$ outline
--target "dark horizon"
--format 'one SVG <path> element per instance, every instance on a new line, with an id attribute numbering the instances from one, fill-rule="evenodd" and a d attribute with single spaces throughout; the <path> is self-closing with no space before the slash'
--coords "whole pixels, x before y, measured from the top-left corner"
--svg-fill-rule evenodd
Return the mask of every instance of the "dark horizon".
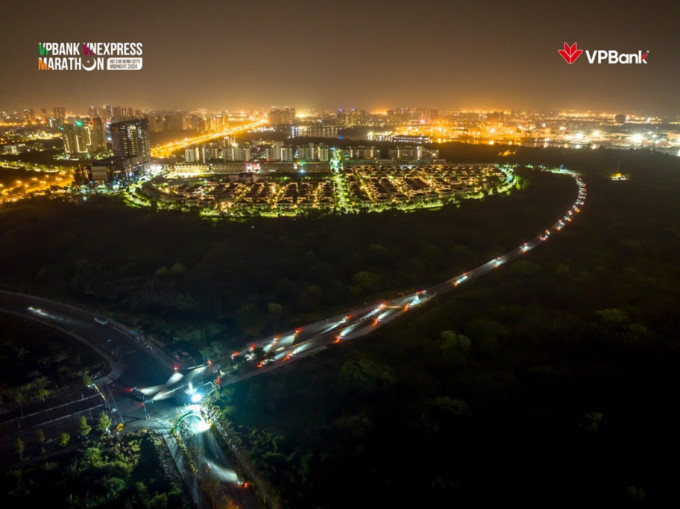
<path id="1" fill-rule="evenodd" d="M 455 5 L 450 2 L 426 1 L 415 4 L 403 1 L 362 3 L 353 0 L 331 5 L 299 0 L 284 4 L 270 3 L 195 1 L 137 2 L 122 0 L 112 10 L 110 2 L 77 0 L 68 3 L 26 2 L 6 6 L 2 59 L 6 73 L 0 87 L 0 110 L 62 106 L 71 111 L 85 111 L 89 105 L 112 104 L 150 110 L 222 110 L 261 109 L 276 105 L 329 111 L 342 107 L 371 111 L 405 107 L 426 107 L 444 110 L 480 110 L 511 109 L 533 111 L 584 110 L 671 116 L 680 115 L 680 104 L 675 85 L 680 77 L 680 57 L 676 24 L 680 10 L 677 2 L 659 1 L 651 8 L 629 0 L 619 3 L 572 1 L 567 9 L 532 0 L 515 7 L 494 1 Z M 143 42 L 144 68 L 139 71 L 38 71 L 38 42 L 87 42 L 92 41 Z M 647 65 L 588 64 L 585 54 L 571 66 L 556 53 L 567 41 L 587 50 L 614 49 L 624 52 L 650 51 Z"/>

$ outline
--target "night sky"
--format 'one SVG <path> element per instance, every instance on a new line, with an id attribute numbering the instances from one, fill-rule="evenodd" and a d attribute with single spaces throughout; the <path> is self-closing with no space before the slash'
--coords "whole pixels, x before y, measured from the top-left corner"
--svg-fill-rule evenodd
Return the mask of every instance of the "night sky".
<path id="1" fill-rule="evenodd" d="M 636 1 L 431 1 L 427 0 L 349 1 L 132 0 L 4 1 L 2 5 L 0 110 L 61 106 L 82 112 L 91 104 L 109 104 L 154 109 L 232 109 L 265 108 L 274 105 L 324 109 L 343 107 L 378 110 L 402 106 L 459 109 L 513 108 L 534 110 L 585 109 L 614 112 L 680 115 L 680 3 L 674 0 Z M 37 71 L 38 42 L 85 42 L 90 41 L 143 42 L 143 71 Z M 650 51 L 647 65 L 588 65 L 585 54 L 573 65 L 566 64 L 556 51 L 566 42 L 576 42 L 583 49 L 615 49 L 627 52 Z"/>

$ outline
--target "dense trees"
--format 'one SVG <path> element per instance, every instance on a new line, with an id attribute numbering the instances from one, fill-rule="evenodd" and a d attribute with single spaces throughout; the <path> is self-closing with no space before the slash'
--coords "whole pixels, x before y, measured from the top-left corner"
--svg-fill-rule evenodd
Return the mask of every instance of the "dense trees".
<path id="1" fill-rule="evenodd" d="M 0 377 L 0 403 L 6 406 L 5 411 L 15 411 L 22 415 L 25 406 L 36 400 L 44 401 L 52 395 L 72 387 L 81 388 L 84 381 L 92 383 L 90 375 L 81 379 L 82 369 L 86 367 L 93 372 L 99 371 L 104 364 L 95 354 L 70 338 L 22 319 L 0 313 L 0 365 L 2 369 Z"/>
<path id="2" fill-rule="evenodd" d="M 307 218 L 254 219 L 242 222 L 211 223 L 190 214 L 133 210 L 102 197 L 77 205 L 37 199 L 0 212 L 0 263 L 5 287 L 35 292 L 121 315 L 122 321 L 138 321 L 162 343 L 172 343 L 195 354 L 210 341 L 225 341 L 228 350 L 248 339 L 305 323 L 356 303 L 444 279 L 480 260 L 514 246 L 515 239 L 534 235 L 563 210 L 575 194 L 569 179 L 534 173 L 528 190 L 444 208 L 438 212 L 424 211 Z M 109 234 L 92 237 L 91 232 L 100 231 L 104 224 Z M 48 255 L 59 251 L 59 258 Z"/>
<path id="3" fill-rule="evenodd" d="M 45 436 L 44 431 L 41 429 L 37 429 L 36 432 L 36 439 L 39 444 L 40 444 L 41 450 L 44 454 L 45 448 L 44 450 Z"/>
<path id="4" fill-rule="evenodd" d="M 59 445 L 63 447 L 66 447 L 70 441 L 70 437 L 71 438 L 69 433 L 64 432 L 60 434 L 58 441 L 59 441 Z"/>
<path id="5" fill-rule="evenodd" d="M 678 395 L 680 267 L 676 262 L 680 244 L 677 160 L 654 153 L 518 149 L 513 158 L 521 163 L 543 161 L 584 171 L 589 197 L 583 211 L 569 227 L 527 257 L 432 302 L 360 341 L 351 341 L 294 364 L 296 368 L 255 378 L 219 393 L 219 405 L 240 432 L 258 467 L 279 491 L 287 507 L 347 507 L 365 493 L 364 505 L 429 507 L 519 502 L 525 505 L 620 505 L 645 501 L 662 506 L 673 500 L 675 480 L 657 458 L 677 456 Z M 122 310 L 160 338 L 211 355 L 224 355 L 245 339 L 341 311 L 346 305 L 442 280 L 501 253 L 536 234 L 561 215 L 576 193 L 570 178 L 526 172 L 527 190 L 431 212 L 218 223 L 201 222 L 193 216 L 128 210 L 106 200 L 82 205 L 33 202 L 0 211 L 0 261 L 4 285 L 47 293 L 103 309 Z M 152 491 L 121 474 L 105 489 L 151 503 Z M 494 159 L 498 148 L 449 147 L 451 154 L 475 160 Z M 606 180 L 620 159 L 632 179 L 627 183 Z M 88 243 L 79 242 L 85 232 L 98 231 L 103 223 L 114 233 Z M 55 250 L 64 254 L 58 262 L 48 254 Z M 63 235 L 50 239 L 48 233 L 58 228 Z"/>
<path id="6" fill-rule="evenodd" d="M 24 444 L 22 440 L 18 437 L 15 441 L 15 450 L 21 460 L 23 461 Z"/>
<path id="7" fill-rule="evenodd" d="M 97 430 L 101 433 L 107 433 L 112 423 L 112 421 L 105 411 L 102 411 L 98 419 L 97 424 Z"/>
<path id="8" fill-rule="evenodd" d="M 137 507 L 160 508 L 186 508 L 190 507 L 179 476 L 166 474 L 164 468 L 171 460 L 159 437 L 143 432 L 116 437 L 110 436 L 89 445 L 83 450 L 66 453 L 55 458 L 55 462 L 33 463 L 0 476 L 3 505 L 9 507 L 32 507 L 45 503 L 45 490 L 49 489 L 50 507 Z"/>
<path id="9" fill-rule="evenodd" d="M 414 308 L 408 319 L 386 325 L 372 337 L 342 345 L 298 364 L 296 370 L 255 378 L 236 387 L 230 401 L 229 418 L 243 431 L 262 471 L 271 477 L 288 507 L 314 506 L 344 507 L 360 496 L 367 505 L 465 506 L 515 502 L 528 506 L 598 504 L 620 506 L 647 503 L 657 507 L 678 503 L 674 477 L 658 459 L 678 455 L 680 444 L 675 431 L 680 424 L 677 370 L 680 360 L 680 345 L 677 341 L 680 270 L 675 261 L 680 245 L 680 203 L 674 198 L 680 185 L 680 173 L 668 173 L 667 157 L 634 153 L 624 162 L 633 176 L 629 183 L 607 181 L 600 169 L 586 173 L 589 197 L 582 214 L 565 230 L 525 258 L 420 309 Z M 453 246 L 457 255 L 464 256 L 467 249 Z M 606 154 L 595 154 L 594 159 L 606 162 Z"/>
<path id="10" fill-rule="evenodd" d="M 89 435 L 92 428 L 87 421 L 86 417 L 82 415 L 79 419 L 78 433 L 80 437 L 84 438 L 88 436 Z"/>

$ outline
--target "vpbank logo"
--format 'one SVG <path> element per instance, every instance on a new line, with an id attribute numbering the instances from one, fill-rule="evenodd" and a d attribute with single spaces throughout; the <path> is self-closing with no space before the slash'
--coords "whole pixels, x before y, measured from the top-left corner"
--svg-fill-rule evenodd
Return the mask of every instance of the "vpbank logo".
<path id="1" fill-rule="evenodd" d="M 583 52 L 583 50 L 577 48 L 577 42 L 574 42 L 572 46 L 565 42 L 563 49 L 558 50 L 558 52 L 568 64 L 572 64 L 580 57 Z"/>
<path id="2" fill-rule="evenodd" d="M 600 64 L 604 63 L 609 64 L 647 64 L 647 58 L 650 52 L 648 50 L 644 52 L 641 49 L 634 53 L 625 53 L 614 50 L 597 49 L 599 50 L 585 50 L 587 60 L 589 64 Z M 573 64 L 584 52 L 584 50 L 578 49 L 576 41 L 571 46 L 565 42 L 563 48 L 557 51 L 568 64 Z"/>

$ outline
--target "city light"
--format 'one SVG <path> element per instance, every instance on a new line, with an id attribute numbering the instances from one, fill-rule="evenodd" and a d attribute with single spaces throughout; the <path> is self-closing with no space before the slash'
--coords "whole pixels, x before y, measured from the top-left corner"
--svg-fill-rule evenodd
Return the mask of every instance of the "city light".
<path id="1" fill-rule="evenodd" d="M 4 507 L 199 507 L 214 508 L 588 506 L 675 505 L 677 480 L 662 459 L 675 457 L 678 357 L 677 334 L 680 159 L 679 32 L 680 2 L 418 2 L 399 0 L 387 2 L 108 2 L 8 1 L 3 26 L 0 134 L 0 328 L 3 344 L 0 414 Z"/>
<path id="2" fill-rule="evenodd" d="M 190 138 L 184 138 L 183 140 L 171 142 L 164 145 L 155 147 L 151 149 L 151 157 L 164 158 L 170 157 L 173 153 L 193 145 L 197 145 L 218 139 L 223 138 L 251 130 L 266 124 L 266 120 L 260 120 L 258 121 L 250 122 L 237 127 L 210 133 L 198 135 Z"/>

